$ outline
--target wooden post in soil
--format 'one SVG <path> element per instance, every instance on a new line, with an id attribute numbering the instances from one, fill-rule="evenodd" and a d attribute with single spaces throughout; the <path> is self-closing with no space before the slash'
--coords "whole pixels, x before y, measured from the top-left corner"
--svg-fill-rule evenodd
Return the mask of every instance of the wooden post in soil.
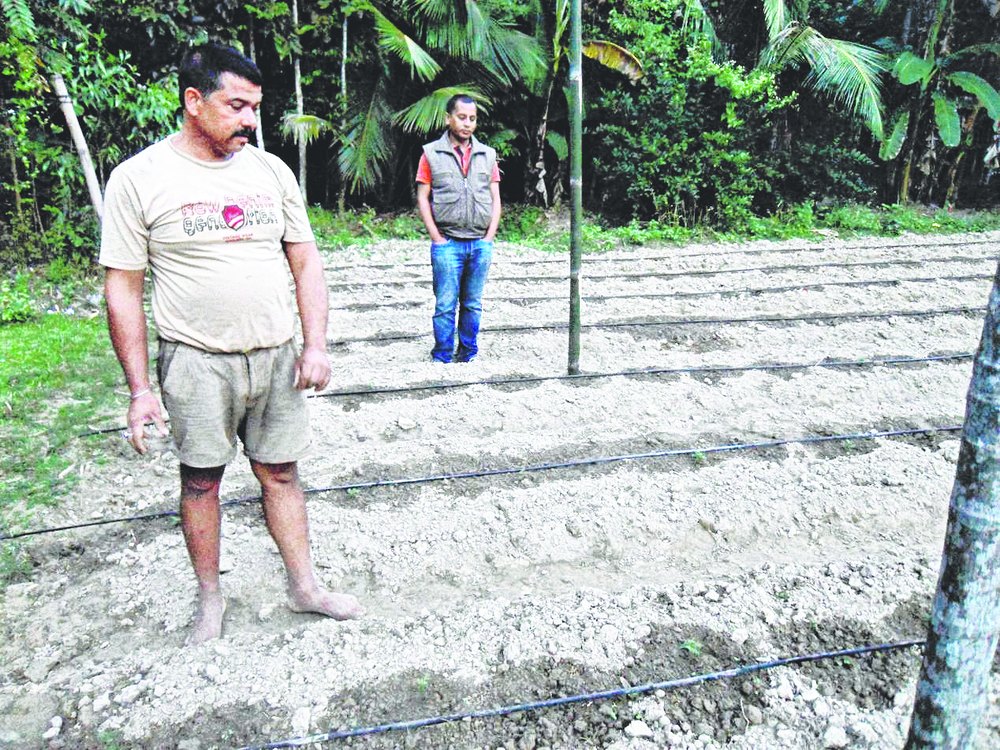
<path id="1" fill-rule="evenodd" d="M 570 375 L 579 374 L 581 316 L 580 279 L 582 252 L 582 132 L 583 102 L 582 69 L 582 0 L 571 0 L 569 67 L 570 161 L 571 240 L 570 249 L 570 311 L 569 326 L 568 371 Z"/>
<path id="2" fill-rule="evenodd" d="M 966 414 L 956 475 L 952 491 L 943 556 L 917 691 L 906 750 L 958 750 L 974 747 L 976 735 L 987 710 L 991 670 L 1000 632 L 1000 328 L 1000 265 L 998 268 L 967 397 Z"/>
<path id="3" fill-rule="evenodd" d="M 103 197 L 87 144 L 75 112 L 74 106 L 62 76 L 57 73 L 52 75 L 51 82 L 53 90 L 57 97 L 69 131 L 80 160 L 91 202 L 100 224 L 103 212 Z"/>

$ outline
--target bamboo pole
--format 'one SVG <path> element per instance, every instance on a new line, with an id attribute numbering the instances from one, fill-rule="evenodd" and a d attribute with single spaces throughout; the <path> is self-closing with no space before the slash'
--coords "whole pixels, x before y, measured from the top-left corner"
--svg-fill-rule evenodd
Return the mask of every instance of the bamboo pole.
<path id="1" fill-rule="evenodd" d="M 58 100 L 79 157 L 92 204 L 99 223 L 102 219 L 103 209 L 103 198 L 100 186 L 86 141 L 76 115 L 72 100 L 69 94 L 62 76 L 57 73 L 51 76 L 51 83 Z"/>
<path id="2" fill-rule="evenodd" d="M 340 89 L 342 114 L 340 124 L 340 148 L 342 148 L 347 127 L 347 66 L 348 44 L 348 14 L 345 9 L 342 24 L 340 78 Z M 338 168 L 339 185 L 337 202 L 339 215 L 344 215 L 346 207 L 346 185 L 342 171 Z"/>
<path id="3" fill-rule="evenodd" d="M 255 131 L 257 146 L 260 150 L 265 151 L 265 146 L 263 134 L 263 120 L 262 107 L 258 107 L 256 114 L 257 127 Z M 251 14 L 249 22 L 249 56 L 251 61 L 256 65 L 257 63 L 255 50 L 254 27 L 253 18 Z"/>
<path id="4" fill-rule="evenodd" d="M 570 142 L 570 195 L 571 217 L 570 270 L 570 300 L 568 366 L 568 375 L 579 374 L 581 315 L 580 282 L 582 251 L 582 130 L 583 104 L 582 69 L 582 0 L 571 0 L 569 68 Z"/>
<path id="5" fill-rule="evenodd" d="M 1000 631 L 1000 328 L 1000 265 L 998 267 L 967 397 L 966 415 L 954 486 L 952 491 L 943 556 L 906 750 L 959 750 L 974 747 L 976 736 L 988 706 L 990 675 Z"/>
<path id="6" fill-rule="evenodd" d="M 306 157 L 307 147 L 305 136 L 298 138 L 299 172 L 298 176 L 300 189 L 304 203 L 308 204 L 307 193 L 307 168 Z M 304 103 L 301 80 L 301 74 L 300 55 L 293 53 L 294 83 L 296 102 L 296 110 L 300 119 L 304 114 Z M 292 7 L 292 13 L 293 33 L 297 33 L 299 23 L 298 0 L 293 0 Z"/>

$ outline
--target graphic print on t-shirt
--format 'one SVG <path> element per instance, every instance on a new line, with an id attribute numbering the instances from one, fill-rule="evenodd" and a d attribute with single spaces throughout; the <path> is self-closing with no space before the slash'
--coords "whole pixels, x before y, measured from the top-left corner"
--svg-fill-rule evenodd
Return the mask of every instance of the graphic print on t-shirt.
<path id="1" fill-rule="evenodd" d="M 234 230 L 239 230 L 246 222 L 245 212 L 239 205 L 228 205 L 223 208 L 222 216 L 227 226 Z"/>
<path id="2" fill-rule="evenodd" d="M 181 208 L 184 233 L 190 237 L 206 232 L 228 229 L 234 231 L 258 226 L 278 224 L 280 217 L 277 202 L 273 196 L 263 193 L 234 196 L 225 196 L 222 201 L 201 201 L 184 204 Z M 239 239 L 253 239 L 252 233 L 240 235 Z"/>

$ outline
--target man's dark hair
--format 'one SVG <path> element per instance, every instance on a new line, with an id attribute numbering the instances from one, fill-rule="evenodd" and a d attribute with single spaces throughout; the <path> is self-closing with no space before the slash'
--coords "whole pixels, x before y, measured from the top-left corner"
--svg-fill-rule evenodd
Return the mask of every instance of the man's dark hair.
<path id="1" fill-rule="evenodd" d="M 188 51 L 181 62 L 178 73 L 179 101 L 182 110 L 184 106 L 184 93 L 187 88 L 195 88 L 206 97 L 221 87 L 220 74 L 228 72 L 245 79 L 258 86 L 262 85 L 262 75 L 256 64 L 234 48 L 216 43 L 208 43 Z"/>
<path id="2" fill-rule="evenodd" d="M 462 93 L 454 95 L 448 99 L 446 106 L 446 111 L 448 115 L 452 115 L 456 107 L 459 102 L 466 104 L 476 104 L 475 100 L 470 95 Z"/>

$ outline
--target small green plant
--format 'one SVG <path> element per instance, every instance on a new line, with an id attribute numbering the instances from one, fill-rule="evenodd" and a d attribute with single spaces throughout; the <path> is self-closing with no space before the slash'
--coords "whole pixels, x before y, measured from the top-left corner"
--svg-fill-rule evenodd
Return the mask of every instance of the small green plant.
<path id="1" fill-rule="evenodd" d="M 703 645 L 701 642 L 695 639 L 688 639 L 680 644 L 680 648 L 686 651 L 694 657 L 699 657 L 702 655 Z"/>
<path id="2" fill-rule="evenodd" d="M 416 679 L 415 684 L 417 691 L 421 694 L 426 694 L 429 689 L 430 685 L 430 681 L 429 677 L 425 676 L 421 676 Z"/>
<path id="3" fill-rule="evenodd" d="M 0 279 L 0 324 L 20 323 L 32 320 L 38 317 L 40 313 L 31 291 L 28 274 L 22 272 L 17 274 L 11 279 L 6 278 Z"/>
<path id="4" fill-rule="evenodd" d="M 775 596 L 779 601 L 786 602 L 791 598 L 790 592 L 786 590 L 783 590 L 776 592 Z"/>
<path id="5" fill-rule="evenodd" d="M 5 584 L 27 575 L 32 567 L 31 560 L 20 544 L 15 541 L 5 541 L 0 544 L 0 592 L 4 588 Z"/>
<path id="6" fill-rule="evenodd" d="M 123 750 L 122 738 L 118 733 L 112 730 L 100 730 L 96 736 L 102 750 Z"/>
<path id="7" fill-rule="evenodd" d="M 700 466 L 704 465 L 707 459 L 706 454 L 702 451 L 695 451 L 691 457 L 693 462 L 696 466 Z"/>
<path id="8" fill-rule="evenodd" d="M 346 490 L 346 496 L 353 499 L 356 498 L 360 495 L 361 491 L 359 487 L 351 487 Z"/>

